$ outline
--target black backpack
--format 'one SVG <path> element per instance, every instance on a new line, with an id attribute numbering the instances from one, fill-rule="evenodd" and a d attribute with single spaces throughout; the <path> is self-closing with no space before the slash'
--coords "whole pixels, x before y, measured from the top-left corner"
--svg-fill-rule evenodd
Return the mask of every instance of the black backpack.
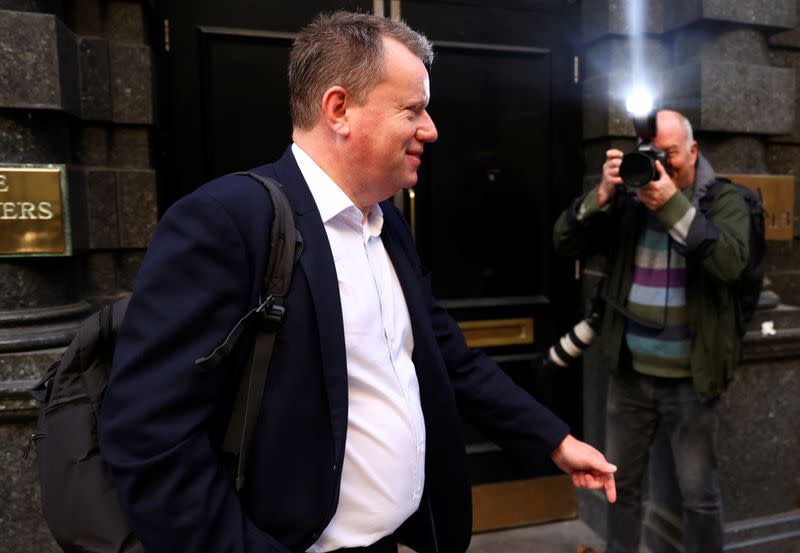
<path id="1" fill-rule="evenodd" d="M 738 326 L 740 335 L 744 335 L 751 320 L 758 306 L 759 298 L 763 288 L 764 272 L 764 260 L 766 248 L 765 233 L 765 220 L 763 203 L 760 195 L 744 185 L 738 184 L 723 178 L 718 178 L 709 188 L 705 195 L 700 201 L 700 209 L 704 214 L 708 211 L 717 195 L 725 185 L 731 186 L 744 198 L 749 214 L 749 255 L 746 266 L 739 280 L 738 287 L 739 308 L 738 313 Z"/>
<path id="2" fill-rule="evenodd" d="M 123 318 L 128 302 L 127 297 L 106 306 L 83 321 L 74 338 L 59 359 L 50 366 L 30 393 L 40 402 L 37 430 L 30 440 L 36 444 L 40 488 L 44 518 L 58 544 L 65 552 L 98 553 L 143 553 L 143 549 L 127 523 L 97 441 L 97 422 L 110 371 L 117 330 Z M 264 280 L 264 299 L 241 319 L 229 333 L 223 343 L 208 356 L 195 362 L 199 370 L 207 370 L 227 356 L 244 331 L 257 329 L 254 347 L 249 363 L 242 370 L 238 392 L 221 449 L 225 457 L 234 459 L 231 469 L 235 478 L 237 491 L 242 489 L 250 441 L 261 399 L 275 336 L 285 314 L 283 302 L 290 286 L 293 266 L 302 251 L 302 240 L 295 227 L 291 206 L 280 184 L 252 173 L 240 173 L 261 182 L 269 192 L 274 208 L 271 236 L 271 249 Z"/>

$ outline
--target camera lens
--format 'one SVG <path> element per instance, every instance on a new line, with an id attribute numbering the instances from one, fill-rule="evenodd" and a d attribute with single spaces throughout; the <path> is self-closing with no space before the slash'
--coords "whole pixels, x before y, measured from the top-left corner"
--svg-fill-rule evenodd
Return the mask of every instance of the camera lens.
<path id="1" fill-rule="evenodd" d="M 657 178 L 657 172 L 651 157 L 641 152 L 631 152 L 624 155 L 620 167 L 620 175 L 625 185 L 631 188 L 638 188 L 646 185 L 651 181 Z"/>

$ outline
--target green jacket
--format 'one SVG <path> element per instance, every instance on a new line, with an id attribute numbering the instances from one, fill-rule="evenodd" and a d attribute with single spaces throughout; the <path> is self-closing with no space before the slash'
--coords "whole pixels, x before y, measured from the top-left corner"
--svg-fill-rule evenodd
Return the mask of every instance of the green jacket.
<path id="1" fill-rule="evenodd" d="M 734 378 L 734 370 L 740 356 L 741 340 L 737 325 L 738 297 L 735 286 L 748 258 L 749 216 L 745 202 L 739 193 L 731 186 L 723 187 L 705 214 L 698 209 L 700 199 L 715 179 L 712 168 L 702 156 L 698 156 L 697 176 L 693 187 L 684 192 L 697 210 L 688 231 L 685 248 L 676 244 L 686 256 L 687 272 L 686 296 L 688 323 L 691 338 L 690 365 L 695 388 L 700 398 L 705 400 L 717 397 Z M 576 199 L 555 224 L 553 237 L 555 250 L 564 256 L 583 256 L 605 253 L 608 262 L 605 295 L 619 305 L 625 305 L 633 282 L 634 258 L 645 207 L 620 187 L 607 210 L 590 209 L 578 219 L 578 213 L 586 198 L 588 205 L 596 205 L 595 189 Z M 603 359 L 613 373 L 619 371 L 619 360 L 625 338 L 626 322 L 624 316 L 606 304 L 597 343 Z M 663 222 L 670 219 L 666 216 L 678 203 L 686 201 L 678 193 L 653 214 Z"/>

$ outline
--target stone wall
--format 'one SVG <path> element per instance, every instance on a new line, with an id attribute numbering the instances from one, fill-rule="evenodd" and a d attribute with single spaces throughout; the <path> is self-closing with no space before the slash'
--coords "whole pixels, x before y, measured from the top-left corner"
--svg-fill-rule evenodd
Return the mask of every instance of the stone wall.
<path id="1" fill-rule="evenodd" d="M 149 6 L 148 2 L 113 0 L 0 0 L 0 164 L 63 164 L 67 166 L 69 207 L 74 254 L 68 257 L 20 257 L 0 259 L 0 464 L 0 551 L 26 552 L 58 551 L 39 515 L 38 487 L 35 482 L 35 454 L 24 460 L 22 454 L 34 429 L 33 406 L 25 392 L 69 341 L 77 323 L 97 305 L 128 291 L 157 218 L 156 179 L 152 141 L 154 114 L 154 79 Z"/>
<path id="2" fill-rule="evenodd" d="M 742 174 L 800 175 L 800 119 L 798 115 L 800 52 L 797 0 L 644 0 L 643 34 L 639 38 L 629 18 L 632 3 L 624 0 L 585 0 L 582 4 L 584 51 L 582 56 L 584 152 L 587 166 L 586 187 L 598 183 L 605 150 L 612 146 L 627 150 L 635 145 L 634 132 L 624 106 L 637 47 L 642 50 L 643 72 L 660 92 L 662 106 L 679 110 L 691 119 L 701 150 L 718 172 Z M 745 355 L 737 380 L 717 405 L 721 419 L 720 457 L 726 526 L 726 549 L 747 552 L 795 551 L 800 539 L 800 518 L 797 513 L 799 438 L 796 421 L 800 415 L 798 362 L 800 348 L 800 286 L 796 277 L 800 266 L 800 250 L 796 245 L 800 232 L 795 215 L 793 240 L 768 242 L 767 271 L 773 290 L 782 299 L 778 307 L 760 311 L 746 338 Z M 681 552 L 680 506 L 668 444 L 661 435 L 652 448 L 644 539 L 651 552 Z M 584 362 L 585 439 L 602 448 L 605 438 L 606 369 L 591 349 Z M 579 501 L 581 515 L 600 533 L 605 535 L 605 506 L 596 494 L 584 493 Z M 764 337 L 757 329 L 764 320 L 774 320 L 778 334 Z"/>

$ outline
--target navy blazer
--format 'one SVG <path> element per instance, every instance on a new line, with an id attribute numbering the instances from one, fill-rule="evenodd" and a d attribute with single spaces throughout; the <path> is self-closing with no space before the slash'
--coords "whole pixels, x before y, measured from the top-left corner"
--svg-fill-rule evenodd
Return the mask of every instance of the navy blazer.
<path id="1" fill-rule="evenodd" d="M 193 362 L 211 352 L 246 311 L 256 305 L 268 257 L 272 204 L 264 187 L 246 176 L 228 175 L 210 182 L 174 204 L 160 222 L 139 271 L 118 342 L 99 427 L 100 443 L 131 525 L 148 552 L 230 552 L 303 551 L 317 539 L 336 511 L 346 438 L 348 406 L 347 370 L 341 306 L 333 257 L 316 204 L 289 149 L 279 161 L 253 170 L 284 184 L 305 244 L 286 300 L 287 316 L 278 334 L 253 441 L 245 486 L 240 497 L 219 461 L 219 446 L 241 370 L 248 358 L 253 339 L 243 340 L 226 360 L 208 372 L 200 372 Z M 429 274 L 422 268 L 403 216 L 389 201 L 381 203 L 385 222 L 381 236 L 399 278 L 409 310 L 414 338 L 413 358 L 418 378 L 426 430 L 425 491 L 419 511 L 397 532 L 402 541 L 421 551 L 453 552 L 466 550 L 471 536 L 471 498 L 460 419 L 462 415 L 524 463 L 541 463 L 569 431 L 564 423 L 517 386 L 486 354 L 468 349 L 456 323 L 432 298 Z"/>

